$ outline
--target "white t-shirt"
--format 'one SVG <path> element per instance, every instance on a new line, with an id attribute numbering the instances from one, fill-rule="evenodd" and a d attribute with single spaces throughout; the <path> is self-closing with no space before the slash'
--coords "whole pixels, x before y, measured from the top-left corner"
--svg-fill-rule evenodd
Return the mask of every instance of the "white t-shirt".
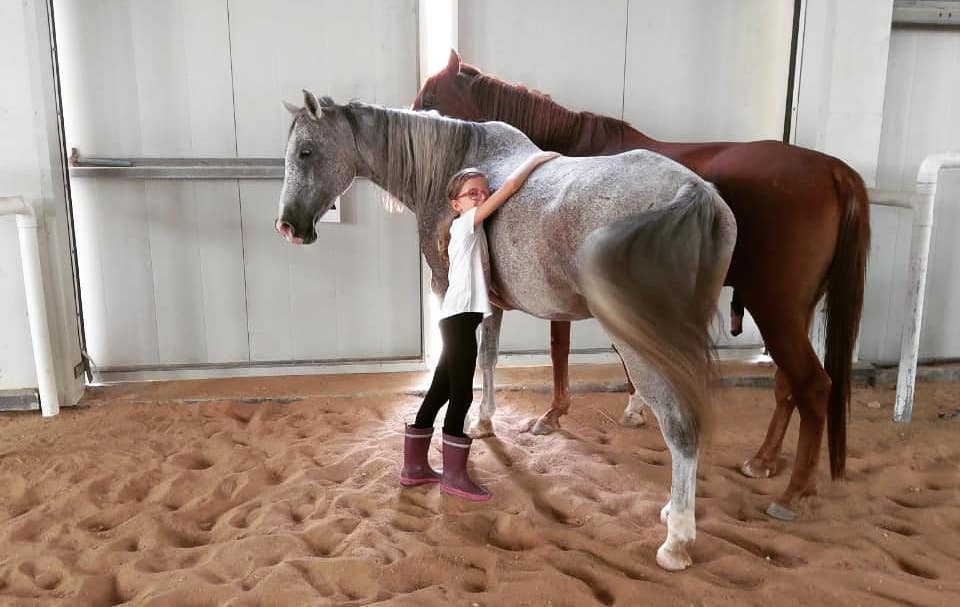
<path id="1" fill-rule="evenodd" d="M 476 206 L 453 221 L 450 228 L 448 287 L 443 299 L 440 318 L 445 318 L 466 312 L 480 312 L 486 317 L 492 315 L 482 264 L 480 245 L 474 227 Z"/>

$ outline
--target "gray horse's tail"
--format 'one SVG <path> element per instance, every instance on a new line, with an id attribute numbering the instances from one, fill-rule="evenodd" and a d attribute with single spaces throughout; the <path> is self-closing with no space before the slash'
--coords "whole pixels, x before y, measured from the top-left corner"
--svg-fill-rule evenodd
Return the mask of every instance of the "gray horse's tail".
<path id="1" fill-rule="evenodd" d="M 710 414 L 709 385 L 714 372 L 709 327 L 732 253 L 736 228 L 732 213 L 711 185 L 704 182 L 692 182 L 681 187 L 669 205 L 593 231 L 577 254 L 581 287 L 592 312 L 613 335 L 629 344 L 660 373 L 673 389 L 681 407 L 689 413 L 700 435 L 709 428 Z"/>

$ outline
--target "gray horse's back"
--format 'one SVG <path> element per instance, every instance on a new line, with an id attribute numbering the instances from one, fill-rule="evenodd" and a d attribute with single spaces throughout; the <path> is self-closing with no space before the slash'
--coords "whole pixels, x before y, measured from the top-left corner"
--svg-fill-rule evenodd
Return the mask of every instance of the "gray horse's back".
<path id="1" fill-rule="evenodd" d="M 677 203 L 677 193 L 684 187 L 702 190 L 710 196 L 717 196 L 712 187 L 688 169 L 661 155 L 644 150 L 636 150 L 613 156 L 601 157 L 559 158 L 539 167 L 512 199 L 487 221 L 486 229 L 490 250 L 491 274 L 498 292 L 514 307 L 543 318 L 574 320 L 590 317 L 590 312 L 580 292 L 575 259 L 577 252 L 591 232 L 599 228 L 616 224 Z M 511 167 L 522 162 L 523 158 L 514 157 L 503 163 Z M 697 245 L 678 241 L 677 247 Z M 490 180 L 495 187 L 498 175 Z"/>
<path id="2" fill-rule="evenodd" d="M 634 150 L 613 156 L 599 157 L 562 157 L 541 166 L 530 177 L 525 184 L 496 215 L 510 219 L 511 225 L 535 227 L 550 232 L 552 237 L 564 237 L 564 242 L 580 244 L 589 232 L 603 225 L 675 203 L 676 193 L 685 185 L 706 189 L 711 186 L 690 170 L 664 156 L 645 150 Z"/>

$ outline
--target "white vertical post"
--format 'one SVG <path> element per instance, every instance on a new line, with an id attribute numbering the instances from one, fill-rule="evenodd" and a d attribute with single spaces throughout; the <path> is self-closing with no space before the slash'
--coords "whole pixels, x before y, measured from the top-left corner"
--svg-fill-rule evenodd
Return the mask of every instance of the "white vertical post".
<path id="1" fill-rule="evenodd" d="M 40 402 L 41 412 L 44 417 L 56 416 L 59 412 L 59 396 L 56 382 L 50 331 L 49 330 L 38 234 L 38 221 L 34 209 L 19 197 L 0 197 L 0 216 L 7 214 L 16 214 L 29 324 L 30 327 Z"/>
<path id="2" fill-rule="evenodd" d="M 895 405 L 893 420 L 897 422 L 909 422 L 911 418 L 919 353 L 919 345 L 931 233 L 936 186 L 936 182 L 929 184 L 918 184 L 916 202 L 914 207 L 909 266 L 908 271 L 908 286 L 905 309 L 907 316 L 902 336 Z"/>
<path id="3" fill-rule="evenodd" d="M 960 168 L 960 152 L 950 152 L 930 155 L 925 158 L 918 172 L 914 212 L 906 306 L 908 316 L 902 337 L 900 363 L 898 373 L 897 388 L 893 421 L 902 423 L 909 422 L 912 415 L 924 300 L 925 287 L 938 175 L 941 168 Z"/>

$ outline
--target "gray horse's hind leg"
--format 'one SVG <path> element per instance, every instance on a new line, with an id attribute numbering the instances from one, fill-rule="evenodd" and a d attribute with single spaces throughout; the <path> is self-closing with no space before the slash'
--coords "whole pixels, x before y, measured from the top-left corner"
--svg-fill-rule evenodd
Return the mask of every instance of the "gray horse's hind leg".
<path id="1" fill-rule="evenodd" d="M 631 379 L 642 378 L 642 382 L 635 380 L 638 393 L 643 392 L 647 402 L 658 421 L 665 441 L 671 453 L 672 465 L 672 483 L 670 500 L 661 511 L 661 519 L 667 526 L 667 538 L 657 551 L 657 562 L 662 568 L 673 571 L 685 569 L 693 563 L 687 549 L 696 538 L 695 516 L 694 512 L 699 443 L 699 439 L 694 422 L 679 406 L 669 385 L 642 360 L 631 347 L 617 340 L 615 344 L 623 359 Z"/>
<path id="2" fill-rule="evenodd" d="M 482 399 L 476 415 L 471 412 L 466 421 L 464 431 L 467 435 L 475 439 L 493 436 L 492 417 L 496 409 L 494 392 L 495 392 L 494 372 L 498 358 L 499 340 L 503 312 L 500 308 L 494 307 L 492 315 L 484 319 L 481 325 L 482 330 L 480 346 L 478 356 L 478 363 L 482 371 Z"/>

